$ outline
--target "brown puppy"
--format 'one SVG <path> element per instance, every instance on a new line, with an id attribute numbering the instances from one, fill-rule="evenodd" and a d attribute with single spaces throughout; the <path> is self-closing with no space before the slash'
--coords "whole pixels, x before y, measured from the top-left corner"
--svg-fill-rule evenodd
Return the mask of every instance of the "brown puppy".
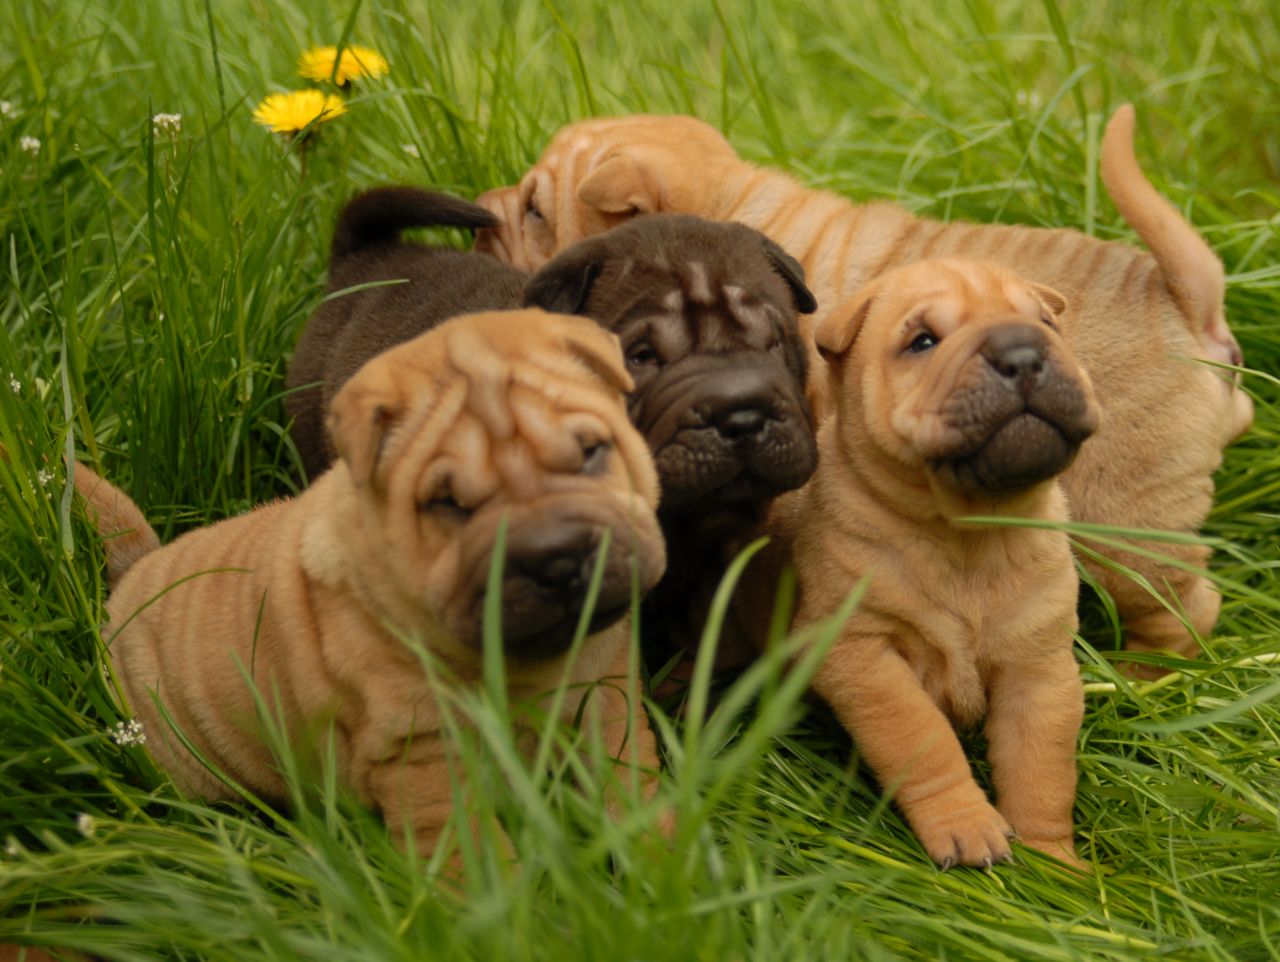
<path id="1" fill-rule="evenodd" d="M 1225 445 L 1249 427 L 1253 404 L 1230 380 L 1199 360 L 1238 365 L 1242 357 L 1223 316 L 1223 268 L 1206 244 L 1145 179 L 1133 156 L 1133 110 L 1122 106 L 1106 128 L 1100 165 L 1109 194 L 1155 255 L 1068 231 L 923 220 L 890 203 L 858 205 L 831 193 L 806 189 L 784 174 L 743 163 L 720 133 L 694 118 L 643 116 L 586 121 L 563 128 L 518 187 L 493 191 L 478 200 L 503 217 L 503 228 L 478 233 L 477 247 L 522 266 L 537 267 L 556 251 L 639 212 L 671 210 L 748 224 L 763 231 L 801 261 L 820 307 L 812 323 L 820 325 L 865 282 L 898 265 L 929 257 L 972 256 L 994 260 L 1022 276 L 1064 292 L 1071 306 L 1061 319 L 1062 333 L 1091 376 L 1106 418 L 1102 430 L 1062 479 L 1077 521 L 1197 533 L 1212 505 L 1213 477 Z M 1131 579 L 1087 558 L 1082 561 L 1115 598 L 1126 627 L 1128 648 L 1141 651 L 1170 648 L 1189 655 L 1197 649 L 1191 634 L 1157 597 Z M 1135 570 L 1186 616 L 1197 635 L 1209 635 L 1221 601 L 1211 583 L 1195 572 L 1107 547 L 1103 552 Z M 1191 566 L 1204 566 L 1209 551 L 1201 547 L 1135 543 Z"/>
<path id="2" fill-rule="evenodd" d="M 1071 813 L 1075 787 L 1075 744 L 1084 704 L 1070 633 L 1076 626 L 1077 579 L 1066 534 L 1049 529 L 957 524 L 956 519 L 977 514 L 1065 522 L 1068 510 L 1057 478 L 1098 424 L 1090 383 L 1056 329 L 1065 304 L 1060 294 L 984 262 L 942 260 L 915 264 L 886 274 L 825 318 L 814 333 L 839 383 L 835 410 L 819 429 L 820 466 L 809 485 L 776 501 L 768 525 L 771 542 L 739 593 L 736 621 L 759 645 L 780 567 L 791 561 L 798 574 L 796 628 L 830 617 L 860 578 L 869 576 L 869 588 L 814 677 L 814 689 L 833 707 L 882 785 L 892 793 L 931 857 L 941 865 L 984 865 L 1008 858 L 1011 829 L 1026 844 L 1073 862 Z M 972 726 L 984 718 L 998 802 L 994 808 L 974 780 L 951 725 Z"/>
<path id="3" fill-rule="evenodd" d="M 290 432 L 310 479 L 322 474 L 338 456 L 324 425 L 337 390 L 369 359 L 432 328 L 449 318 L 463 314 L 520 307 L 526 276 L 523 271 L 493 263 L 493 259 L 447 247 L 400 242 L 399 231 L 413 227 L 451 226 L 474 229 L 499 223 L 489 211 L 461 199 L 412 187 L 386 187 L 365 191 L 351 200 L 340 213 L 331 244 L 327 299 L 312 313 L 296 346 L 286 376 L 285 409 L 291 420 Z"/>
<path id="4" fill-rule="evenodd" d="M 633 691 L 625 691 L 633 575 L 647 591 L 663 572 L 663 547 L 653 510 L 659 494 L 651 456 L 627 418 L 623 393 L 632 387 L 614 337 L 585 319 L 519 311 L 461 317 L 377 357 L 357 373 L 334 399 L 329 424 L 342 460 L 302 495 L 190 533 L 112 571 L 117 580 L 108 602 L 110 656 L 132 710 L 143 721 L 155 759 L 182 788 L 212 799 L 231 794 L 175 737 L 155 706 L 157 698 L 194 748 L 217 767 L 264 797 L 281 800 L 285 786 L 259 731 L 246 672 L 299 745 L 333 728 L 341 777 L 363 801 L 380 809 L 393 832 L 410 831 L 421 850 L 430 851 L 451 811 L 450 752 L 440 708 L 411 641 L 427 650 L 450 685 L 472 686 L 481 674 L 481 613 L 494 542 L 505 518 L 506 536 L 502 607 L 508 686 L 513 700 L 537 696 L 568 680 L 567 718 L 583 709 L 615 757 L 625 750 L 647 768 L 657 768 L 654 740 Z M 105 534 L 150 531 L 137 508 L 83 467 L 74 479 Z M 565 657 L 604 535 L 611 537 L 591 635 L 571 666 Z M 620 675 L 619 684 L 589 684 Z"/>

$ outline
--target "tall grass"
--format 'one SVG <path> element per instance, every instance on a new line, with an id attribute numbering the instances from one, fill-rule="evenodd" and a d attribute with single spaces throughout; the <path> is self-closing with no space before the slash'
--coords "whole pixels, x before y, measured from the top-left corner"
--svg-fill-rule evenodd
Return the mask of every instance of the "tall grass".
<path id="1" fill-rule="evenodd" d="M 11 105 L 0 121 L 0 440 L 9 452 L 0 495 L 0 942 L 80 948 L 109 959 L 479 958 L 1280 959 L 1280 573 L 1276 551 L 1280 501 L 1280 267 L 1280 24 L 1274 3 L 885 3 L 758 0 L 652 7 L 584 1 L 424 5 L 407 0 L 16 3 L 1 4 L 0 96 Z M 97 540 L 72 503 L 63 468 L 69 452 L 95 463 L 139 501 L 165 538 L 294 490 L 299 467 L 282 419 L 282 370 L 300 324 L 321 296 L 328 236 L 339 204 L 375 183 L 416 182 L 468 194 L 515 179 L 560 124 L 593 113 L 690 112 L 721 126 L 744 155 L 858 199 L 888 197 L 927 215 L 1075 227 L 1107 238 L 1132 236 L 1098 188 L 1097 143 L 1104 117 L 1126 99 L 1139 105 L 1139 156 L 1163 192 L 1193 219 L 1227 264 L 1229 314 L 1255 374 L 1244 382 L 1259 403 L 1255 430 L 1228 452 L 1209 529 L 1226 604 L 1208 654 L 1156 686 L 1132 685 L 1110 668 L 1119 634 L 1104 599 L 1087 599 L 1078 650 L 1089 694 L 1080 747 L 1078 841 L 1093 873 L 1078 878 L 1024 849 L 1015 868 L 938 873 L 851 755 L 848 739 L 826 712 L 805 702 L 775 655 L 736 683 L 697 731 L 656 711 L 670 767 L 659 799 L 679 816 L 673 844 L 653 836 L 658 806 L 636 806 L 617 825 L 601 816 L 599 779 L 565 752 L 548 772 L 521 762 L 502 707 L 480 691 L 457 706 L 473 723 L 462 750 L 475 809 L 500 817 L 522 858 L 513 866 L 481 846 L 457 883 L 394 847 L 379 821 L 342 796 L 329 770 L 293 779 L 294 803 L 285 814 L 253 803 L 211 806 L 180 796 L 137 748 L 115 744 L 108 732 L 122 720 L 100 666 L 104 587 Z M 390 78 L 354 88 L 348 114 L 325 125 L 305 147 L 265 133 L 248 116 L 263 94 L 292 86 L 300 50 L 349 38 L 378 48 L 393 64 Z M 153 113 L 182 113 L 177 136 L 153 129 Z"/>

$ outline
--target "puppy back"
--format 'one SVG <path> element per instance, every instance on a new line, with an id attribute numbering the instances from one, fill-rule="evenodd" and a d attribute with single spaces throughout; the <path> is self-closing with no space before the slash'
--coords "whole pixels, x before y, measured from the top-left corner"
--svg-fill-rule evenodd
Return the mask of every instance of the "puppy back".
<path id="1" fill-rule="evenodd" d="M 373 189 L 360 194 L 348 203 L 340 215 L 336 226 L 331 249 L 331 263 L 370 246 L 394 240 L 400 231 L 406 228 L 444 226 L 469 228 L 494 227 L 499 224 L 498 219 L 486 209 L 457 197 L 405 186 L 396 186 Z"/>

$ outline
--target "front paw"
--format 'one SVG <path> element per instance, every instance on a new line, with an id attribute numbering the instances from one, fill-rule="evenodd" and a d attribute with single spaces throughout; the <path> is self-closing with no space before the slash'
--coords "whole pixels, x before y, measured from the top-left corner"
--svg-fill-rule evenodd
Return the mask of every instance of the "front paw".
<path id="1" fill-rule="evenodd" d="M 944 870 L 960 865 L 990 868 L 996 863 L 1013 861 L 1010 843 L 1013 831 L 1009 824 L 990 803 L 984 800 L 949 808 L 935 804 L 936 813 L 912 813 L 911 824 L 930 857 Z"/>
<path id="2" fill-rule="evenodd" d="M 1089 866 L 1075 854 L 1073 839 L 1068 837 L 1057 839 L 1041 839 L 1033 838 L 1019 839 L 1021 844 L 1051 856 L 1063 863 L 1076 872 L 1085 873 L 1089 871 Z"/>

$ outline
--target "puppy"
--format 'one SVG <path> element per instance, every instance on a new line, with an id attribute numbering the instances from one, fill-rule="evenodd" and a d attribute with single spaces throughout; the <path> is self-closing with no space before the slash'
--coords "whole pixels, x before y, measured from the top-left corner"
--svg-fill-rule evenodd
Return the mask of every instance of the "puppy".
<path id="1" fill-rule="evenodd" d="M 734 613 L 739 627 L 759 644 L 781 565 L 793 563 L 797 573 L 796 628 L 829 618 L 860 579 L 869 577 L 869 588 L 815 675 L 813 687 L 834 709 L 878 779 L 895 798 L 929 855 L 944 868 L 957 864 L 986 866 L 1010 858 L 1009 835 L 1071 863 L 1076 738 L 1083 712 L 1083 694 L 1072 650 L 1078 584 L 1067 537 L 1063 532 L 1032 527 L 965 525 L 956 519 L 984 514 L 1049 523 L 1067 520 L 1066 500 L 1056 480 L 1100 421 L 1090 383 L 1057 329 L 1066 304 L 1060 294 L 983 261 L 923 261 L 883 275 L 821 321 L 814 334 L 839 383 L 835 409 L 819 430 L 820 467 L 809 485 L 776 501 L 767 526 L 772 542 L 750 567 Z M 994 808 L 974 780 L 951 725 L 972 726 L 984 718 L 998 803 Z"/>
<path id="2" fill-rule="evenodd" d="M 646 643 L 652 652 L 692 647 L 701 633 L 701 616 L 728 561 L 759 526 L 772 499 L 807 482 L 817 464 L 813 423 L 805 400 L 806 354 L 796 314 L 816 309 L 799 265 L 763 235 L 737 224 L 719 224 L 687 216 L 655 215 L 638 219 L 580 243 L 546 265 L 530 281 L 525 300 L 556 311 L 587 314 L 620 337 L 635 389 L 628 399 L 629 414 L 652 450 L 663 490 L 658 516 L 668 545 L 669 571 L 645 603 Z M 723 648 L 721 663 L 732 663 L 740 654 Z"/>
<path id="3" fill-rule="evenodd" d="M 266 799 L 283 800 L 285 786 L 258 727 L 250 679 L 297 745 L 332 730 L 341 779 L 366 803 L 379 808 L 393 832 L 407 831 L 422 851 L 430 851 L 451 811 L 450 756 L 441 708 L 410 641 L 424 647 L 453 686 L 474 686 L 481 676 L 481 620 L 491 556 L 502 525 L 506 540 L 501 602 L 507 681 L 512 699 L 537 696 L 567 679 L 566 718 L 582 712 L 614 757 L 626 750 L 645 768 L 657 770 L 655 743 L 634 692 L 626 689 L 632 583 L 649 590 L 662 574 L 665 553 L 656 520 L 657 479 L 644 441 L 627 420 L 624 393 L 633 387 L 614 337 L 584 319 L 527 312 L 481 314 L 456 319 L 383 354 L 359 370 L 333 400 L 328 424 L 341 460 L 302 495 L 187 534 L 166 547 L 137 552 L 156 539 L 134 504 L 82 466 L 74 479 L 108 541 L 110 656 L 133 712 L 144 723 L 155 760 L 187 791 L 215 800 L 232 794 L 170 730 L 159 704 L 198 755 Z M 566 657 L 596 563 L 605 566 L 589 636 L 572 666 Z M 111 558 L 117 543 L 139 558 Z M 598 557 L 606 533 L 611 537 L 603 562 Z M 126 542 L 110 536 L 131 529 Z"/>
<path id="4" fill-rule="evenodd" d="M 763 231 L 800 260 L 821 308 L 812 322 L 819 326 L 864 283 L 894 267 L 929 257 L 972 256 L 993 260 L 1029 279 L 1063 291 L 1072 305 L 1060 320 L 1062 333 L 1092 378 L 1106 418 L 1102 430 L 1063 478 L 1075 520 L 1101 524 L 1197 533 L 1209 510 L 1222 449 L 1252 422 L 1252 402 L 1231 380 L 1200 361 L 1238 366 L 1243 360 L 1223 314 L 1224 277 L 1221 264 L 1194 230 L 1149 184 L 1133 158 L 1133 109 L 1125 105 L 1112 117 L 1102 144 L 1101 169 L 1108 191 L 1123 215 L 1153 251 L 1151 256 L 1124 244 L 1098 241 L 1074 231 L 940 222 L 916 218 L 893 204 L 858 205 L 831 193 L 806 189 L 784 174 L 745 164 L 716 130 L 693 118 L 643 116 L 586 121 L 563 128 L 519 186 L 490 192 L 478 200 L 503 218 L 501 229 L 479 231 L 476 247 L 519 266 L 536 267 L 563 248 L 640 212 L 677 211 L 744 223 Z M 1210 583 L 1195 571 L 1209 560 L 1204 547 L 1131 542 L 1174 559 L 1171 565 L 1108 546 L 1097 550 L 1140 574 L 1158 593 L 1088 557 L 1082 562 L 1117 601 L 1131 651 L 1169 649 L 1192 655 L 1198 648 L 1182 620 L 1166 610 L 1165 599 L 1184 614 L 1197 635 L 1208 636 L 1216 620 L 1221 599 Z M 825 412 L 821 378 L 816 379 L 815 404 Z"/>
<path id="5" fill-rule="evenodd" d="M 816 309 L 799 265 L 767 237 L 746 227 L 673 214 L 642 218 L 573 247 L 530 278 L 485 256 L 403 242 L 395 236 L 402 227 L 444 222 L 472 225 L 495 219 L 465 202 L 409 188 L 386 188 L 361 194 L 344 209 L 334 236 L 331 291 L 403 277 L 408 283 L 357 290 L 329 300 L 317 310 L 300 339 L 288 377 L 295 440 L 313 477 L 334 458 L 331 444 L 320 440 L 321 409 L 358 366 L 379 352 L 470 307 L 525 305 L 592 317 L 622 339 L 628 370 L 636 383 L 627 407 L 654 454 L 662 491 L 659 515 L 674 564 L 647 606 L 646 635 L 686 648 L 697 634 L 698 598 L 713 587 L 739 540 L 760 523 L 770 498 L 804 484 L 816 466 L 813 423 L 805 400 L 806 354 L 796 314 Z"/>
<path id="6" fill-rule="evenodd" d="M 520 307 L 526 276 L 523 271 L 494 263 L 494 259 L 446 247 L 401 243 L 398 232 L 411 227 L 453 226 L 473 229 L 497 225 L 497 219 L 485 209 L 460 199 L 411 187 L 385 187 L 363 192 L 347 204 L 339 216 L 331 247 L 328 290 L 330 296 L 312 314 L 296 346 L 287 372 L 285 406 L 292 423 L 290 431 L 310 479 L 322 473 L 338 456 L 324 427 L 330 404 L 337 391 L 367 360 L 460 314 Z M 348 288 L 382 283 L 378 286 L 343 294 Z"/>

